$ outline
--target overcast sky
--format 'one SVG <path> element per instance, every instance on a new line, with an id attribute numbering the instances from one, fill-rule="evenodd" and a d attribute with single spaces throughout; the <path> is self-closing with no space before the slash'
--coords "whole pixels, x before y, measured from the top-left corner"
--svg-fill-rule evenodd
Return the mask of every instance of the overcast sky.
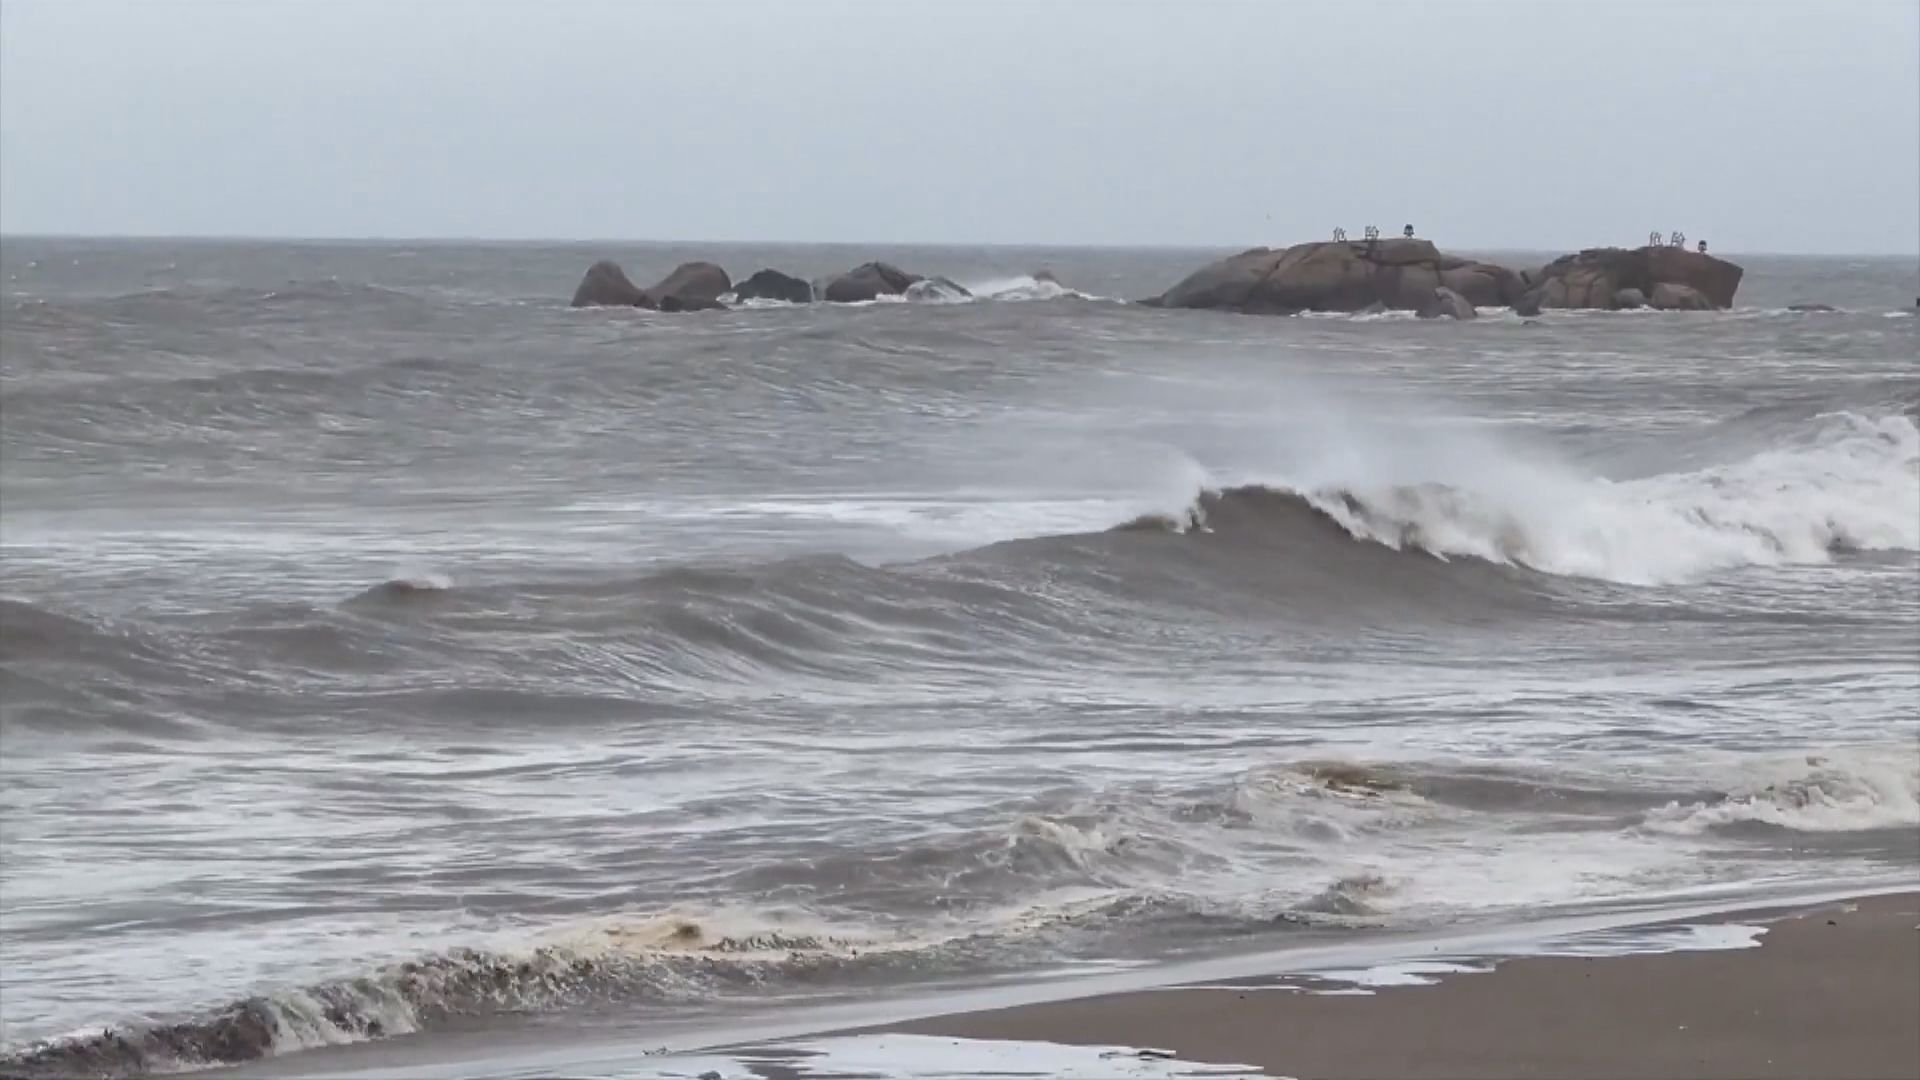
<path id="1" fill-rule="evenodd" d="M 1920 252 L 1920 4 L 1913 0 L 1477 0 L 1266 2 L 1262 0 L 942 0 L 906 2 L 527 0 L 5 0 L 0 9 L 0 231 L 104 234 L 1242 245 L 1322 238 L 1334 226 L 1418 224 L 1422 234 L 1458 248 L 1559 248 L 1643 241 L 1649 229 L 1678 230 L 1726 251 Z"/>

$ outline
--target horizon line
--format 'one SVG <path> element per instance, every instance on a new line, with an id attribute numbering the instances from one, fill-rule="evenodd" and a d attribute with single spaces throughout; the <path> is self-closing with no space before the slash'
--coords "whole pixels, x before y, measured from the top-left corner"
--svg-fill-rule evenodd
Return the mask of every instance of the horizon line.
<path id="1" fill-rule="evenodd" d="M 684 247 L 713 246 L 997 248 L 1016 249 L 1209 251 L 1214 250 L 1243 250 L 1259 244 L 1186 242 L 1107 242 L 910 240 L 674 239 L 627 237 L 499 237 L 452 235 L 325 235 L 222 233 L 147 233 L 0 231 L 0 240 L 140 241 L 145 242 L 326 244 L 408 244 L 532 246 L 640 245 Z M 1708 253 L 1754 256 L 1843 258 L 1848 257 L 1888 258 L 1913 257 L 1920 264 L 1920 251 L 1870 250 L 1866 251 L 1751 249 L 1723 248 Z M 1645 243 L 1599 244 L 1576 247 L 1466 244 L 1452 246 L 1452 250 L 1489 252 L 1544 253 L 1579 251 L 1599 247 L 1638 248 Z M 1298 240 L 1291 243 L 1310 243 L 1314 240 Z"/>

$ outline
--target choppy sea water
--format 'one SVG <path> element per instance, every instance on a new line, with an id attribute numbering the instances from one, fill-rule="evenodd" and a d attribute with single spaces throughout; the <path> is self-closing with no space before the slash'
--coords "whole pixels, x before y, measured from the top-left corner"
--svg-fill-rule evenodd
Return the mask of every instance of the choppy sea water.
<path id="1" fill-rule="evenodd" d="M 1920 880 L 1920 375 L 1911 262 L 1755 258 L 1731 313 L 1564 313 L 1435 324 L 1396 316 L 1269 319 L 1136 306 L 1218 252 L 184 243 L 7 239 L 0 254 L 0 1053 L 84 1033 L 74 1052 L 123 1072 L 282 1055 L 317 1046 L 521 1025 L 530 1039 L 1245 950 L 1654 902 Z M 973 287 L 974 303 L 782 307 L 680 316 L 564 307 L 581 270 L 609 254 L 645 283 L 686 257 L 815 276 L 878 256 Z"/>

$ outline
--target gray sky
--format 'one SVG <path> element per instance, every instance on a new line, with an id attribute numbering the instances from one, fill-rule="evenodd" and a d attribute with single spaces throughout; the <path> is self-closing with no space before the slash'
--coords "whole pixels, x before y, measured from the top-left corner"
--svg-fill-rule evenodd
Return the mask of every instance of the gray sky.
<path id="1" fill-rule="evenodd" d="M 710 4 L 560 0 L 5 0 L 0 10 L 0 231 L 111 234 L 1241 245 L 1321 238 L 1334 226 L 1418 224 L 1422 233 L 1453 247 L 1559 248 L 1642 241 L 1650 228 L 1679 229 L 1722 250 L 1920 253 L 1920 4 L 1913 0 L 1476 0 L 1364 2 L 934 0 L 930 3 L 727 0 Z"/>

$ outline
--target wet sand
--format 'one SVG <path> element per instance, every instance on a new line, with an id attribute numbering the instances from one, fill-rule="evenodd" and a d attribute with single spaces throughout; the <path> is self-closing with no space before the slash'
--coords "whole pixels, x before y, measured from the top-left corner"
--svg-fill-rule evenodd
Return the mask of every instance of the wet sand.
<path id="1" fill-rule="evenodd" d="M 1164 989 L 941 1017 L 901 1025 L 891 1030 L 953 1037 L 1159 1047 L 1188 1060 L 1243 1064 L 1302 1080 L 1450 1080 L 1454 1078 L 1674 1078 L 1680 1080 L 1789 1078 L 1920 1078 L 1920 892 L 1876 897 L 1793 912 L 1730 914 L 1723 921 L 1767 924 L 1760 948 L 1597 958 L 1525 958 L 1505 961 L 1492 972 L 1449 975 L 1436 985 L 1385 988 L 1368 995 L 1317 995 L 1272 988 Z"/>

